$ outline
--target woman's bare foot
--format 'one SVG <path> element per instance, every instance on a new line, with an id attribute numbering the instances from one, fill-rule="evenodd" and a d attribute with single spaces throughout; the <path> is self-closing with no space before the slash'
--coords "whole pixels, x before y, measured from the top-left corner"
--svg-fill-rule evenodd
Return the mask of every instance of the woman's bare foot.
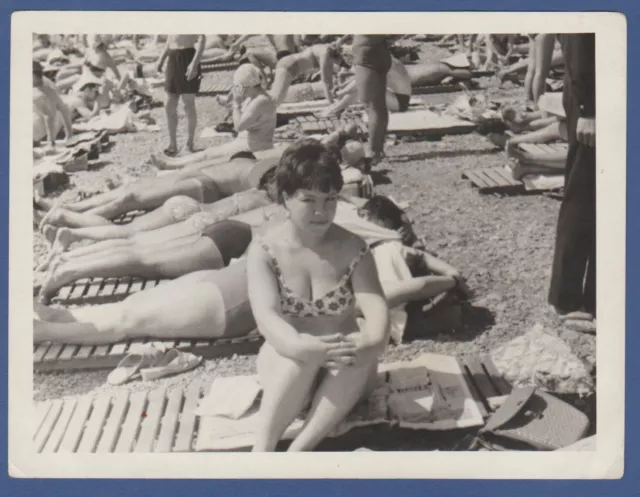
<path id="1" fill-rule="evenodd" d="M 53 245 L 52 249 L 60 253 L 66 251 L 71 243 L 80 239 L 72 229 L 67 227 L 60 227 L 57 231 Z"/>

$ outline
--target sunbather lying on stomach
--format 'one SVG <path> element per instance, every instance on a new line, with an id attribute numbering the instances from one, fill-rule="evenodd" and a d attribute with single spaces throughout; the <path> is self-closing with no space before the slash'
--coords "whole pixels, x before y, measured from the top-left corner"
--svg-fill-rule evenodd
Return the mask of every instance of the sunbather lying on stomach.
<path id="1" fill-rule="evenodd" d="M 214 339 L 244 336 L 256 327 L 247 293 L 246 259 L 242 259 L 221 269 L 198 271 L 161 284 L 156 287 L 138 292 L 117 303 L 71 309 L 58 309 L 35 304 L 34 343 L 48 341 L 79 344 L 102 344 L 137 338 L 173 339 L 188 338 Z M 438 276 L 411 278 L 411 270 L 424 254 L 408 247 L 399 246 L 392 241 L 401 239 L 391 231 L 387 241 L 374 247 L 373 253 L 389 308 L 398 308 L 411 301 L 432 297 L 454 286 L 456 276 L 461 281 L 458 270 L 430 256 L 426 262 Z M 376 199 L 369 206 L 365 205 L 360 211 L 369 221 L 361 220 L 361 225 L 365 227 L 375 219 L 375 224 L 390 226 L 390 221 L 400 224 L 393 211 Z M 396 248 L 407 256 L 403 259 L 398 259 Z M 380 229 L 377 240 L 384 240 L 384 230 Z M 357 207 L 351 206 L 352 212 L 357 212 Z M 401 261 L 406 261 L 406 268 Z"/>
<path id="2" fill-rule="evenodd" d="M 260 161 L 242 156 L 223 163 L 211 161 L 209 166 L 198 170 L 186 170 L 167 175 L 143 179 L 122 187 L 67 205 L 62 208 L 54 208 L 54 203 L 43 199 L 35 199 L 41 209 L 49 210 L 41 223 L 42 228 L 47 225 L 60 226 L 90 226 L 111 224 L 109 220 L 131 211 L 141 210 L 150 211 L 159 208 L 172 198 L 178 196 L 190 198 L 201 204 L 209 204 L 226 197 L 258 186 L 261 175 L 277 163 L 278 156 Z M 170 209 L 166 212 L 173 218 L 184 214 Z M 74 217 L 69 213 L 83 213 L 87 215 L 84 220 L 78 216 Z"/>
<path id="3" fill-rule="evenodd" d="M 282 150 L 274 149 L 272 157 L 261 160 L 238 157 L 224 164 L 208 161 L 211 165 L 200 170 L 187 170 L 152 178 L 144 179 L 126 186 L 63 207 L 53 208 L 53 203 L 37 197 L 36 202 L 41 208 L 50 210 L 39 223 L 48 240 L 53 241 L 57 227 L 82 228 L 103 226 L 115 229 L 104 235 L 86 236 L 92 239 L 112 238 L 111 233 L 123 232 L 128 234 L 157 228 L 182 221 L 192 214 L 202 211 L 226 212 L 227 206 L 213 206 L 219 200 L 250 189 L 266 187 L 265 174 L 274 169 Z M 137 210 L 152 211 L 137 218 L 129 225 L 115 228 L 109 220 L 127 212 Z M 341 148 L 357 130 L 337 131 L 323 138 L 323 142 Z M 247 198 L 234 198 L 229 202 L 252 202 L 255 195 L 249 193 Z M 344 161 L 351 165 L 348 159 Z"/>
<path id="4" fill-rule="evenodd" d="M 41 289 L 40 296 L 43 301 L 50 299 L 63 286 L 76 280 L 88 277 L 106 277 L 137 276 L 149 279 L 175 278 L 196 271 L 207 269 L 218 269 L 228 264 L 231 259 L 241 257 L 251 240 L 251 227 L 247 224 L 228 220 L 224 220 L 213 224 L 201 230 L 199 234 L 183 236 L 155 243 L 140 243 L 132 239 L 113 240 L 101 242 L 66 253 L 52 262 L 46 279 Z"/>
<path id="5" fill-rule="evenodd" d="M 437 85 L 447 78 L 450 78 L 457 81 L 466 81 L 472 79 L 472 71 L 468 68 L 461 68 L 452 66 L 443 61 L 435 63 L 426 63 L 406 66 L 410 79 L 412 87 L 416 87 Z"/>

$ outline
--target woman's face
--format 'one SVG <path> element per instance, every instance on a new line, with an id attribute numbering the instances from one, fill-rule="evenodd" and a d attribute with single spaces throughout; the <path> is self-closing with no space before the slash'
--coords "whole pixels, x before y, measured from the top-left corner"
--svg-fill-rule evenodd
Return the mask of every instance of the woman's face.
<path id="1" fill-rule="evenodd" d="M 99 87 L 96 85 L 88 85 L 84 87 L 83 92 L 85 98 L 90 100 L 92 99 L 97 99 Z"/>
<path id="2" fill-rule="evenodd" d="M 288 210 L 290 219 L 297 227 L 319 236 L 323 235 L 332 224 L 336 213 L 338 197 L 338 192 L 333 191 L 329 193 L 324 193 L 317 190 L 312 190 L 300 189 L 290 197 L 285 198 L 285 206 Z"/>

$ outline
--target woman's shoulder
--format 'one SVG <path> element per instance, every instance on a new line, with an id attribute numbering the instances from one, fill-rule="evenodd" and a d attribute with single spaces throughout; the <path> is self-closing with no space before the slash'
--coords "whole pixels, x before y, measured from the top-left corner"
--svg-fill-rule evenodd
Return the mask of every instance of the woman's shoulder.
<path id="1" fill-rule="evenodd" d="M 352 257 L 356 256 L 362 252 L 367 252 L 369 249 L 367 243 L 363 238 L 344 228 L 336 224 L 334 224 L 332 228 L 332 242 L 340 247 L 340 251 Z"/>

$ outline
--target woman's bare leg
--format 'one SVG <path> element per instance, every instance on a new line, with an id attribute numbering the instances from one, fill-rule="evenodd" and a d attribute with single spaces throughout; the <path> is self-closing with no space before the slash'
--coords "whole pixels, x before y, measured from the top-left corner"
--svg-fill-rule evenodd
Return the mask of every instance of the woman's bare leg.
<path id="1" fill-rule="evenodd" d="M 269 92 L 275 103 L 277 108 L 285 99 L 289 88 L 294 78 L 287 69 L 281 68 L 276 68 L 273 83 Z"/>
<path id="2" fill-rule="evenodd" d="M 304 426 L 302 430 L 289 447 L 288 451 L 292 452 L 309 451 L 314 449 L 349 413 L 366 392 L 372 375 L 377 370 L 377 356 L 373 356 L 368 362 L 358 366 L 349 366 L 334 370 L 327 371 L 326 375 L 315 394 L 313 402 Z"/>
<path id="3" fill-rule="evenodd" d="M 280 356 L 269 344 L 264 344 L 260 351 L 258 359 L 258 372 L 263 391 L 260 407 L 260 423 L 255 435 L 253 452 L 274 452 L 278 442 L 282 437 L 286 429 L 301 411 L 310 397 L 312 387 L 321 365 L 310 363 L 303 363 Z"/>
<path id="4" fill-rule="evenodd" d="M 66 310 L 56 309 L 36 305 L 36 313 L 40 321 L 35 323 L 34 338 L 35 343 L 46 341 L 77 344 L 99 344 L 112 343 L 127 339 L 152 337 L 157 339 L 206 337 L 214 338 L 223 336 L 225 330 L 216 328 L 213 324 L 220 321 L 219 316 L 225 312 L 223 300 L 219 298 L 219 290 L 215 280 L 217 271 L 205 271 L 187 275 L 162 285 L 133 294 L 120 303 L 84 307 Z"/>
<path id="5" fill-rule="evenodd" d="M 43 300 L 49 299 L 63 286 L 79 279 L 90 277 L 112 277 L 135 276 L 149 279 L 154 278 L 175 278 L 195 271 L 207 269 L 219 269 L 222 265 L 222 261 L 211 239 L 200 236 L 193 236 L 142 247 L 138 246 L 126 247 L 106 253 L 69 260 L 53 267 L 41 289 L 40 295 Z"/>
<path id="6" fill-rule="evenodd" d="M 151 155 L 151 160 L 154 165 L 162 170 L 181 169 L 192 165 L 194 169 L 199 169 L 215 163 L 221 163 L 225 161 L 234 154 L 247 148 L 245 143 L 235 139 L 231 141 L 223 144 L 208 148 L 204 150 L 179 157 L 170 157 Z M 207 162 L 212 160 L 212 163 Z"/>
<path id="7" fill-rule="evenodd" d="M 359 99 L 366 106 L 368 117 L 369 138 L 368 145 L 367 156 L 373 158 L 374 164 L 382 158 L 389 117 L 386 102 L 386 74 L 382 74 L 370 68 L 362 66 L 355 65 L 355 73 L 357 90 Z"/>
<path id="8" fill-rule="evenodd" d="M 146 211 L 155 209 L 159 207 L 172 197 L 182 195 L 187 196 L 200 202 L 202 194 L 202 188 L 200 182 L 194 179 L 185 179 L 163 183 L 159 183 L 151 188 L 139 188 L 122 196 L 117 200 L 88 211 L 89 213 L 111 219 L 131 211 L 142 210 Z"/>

